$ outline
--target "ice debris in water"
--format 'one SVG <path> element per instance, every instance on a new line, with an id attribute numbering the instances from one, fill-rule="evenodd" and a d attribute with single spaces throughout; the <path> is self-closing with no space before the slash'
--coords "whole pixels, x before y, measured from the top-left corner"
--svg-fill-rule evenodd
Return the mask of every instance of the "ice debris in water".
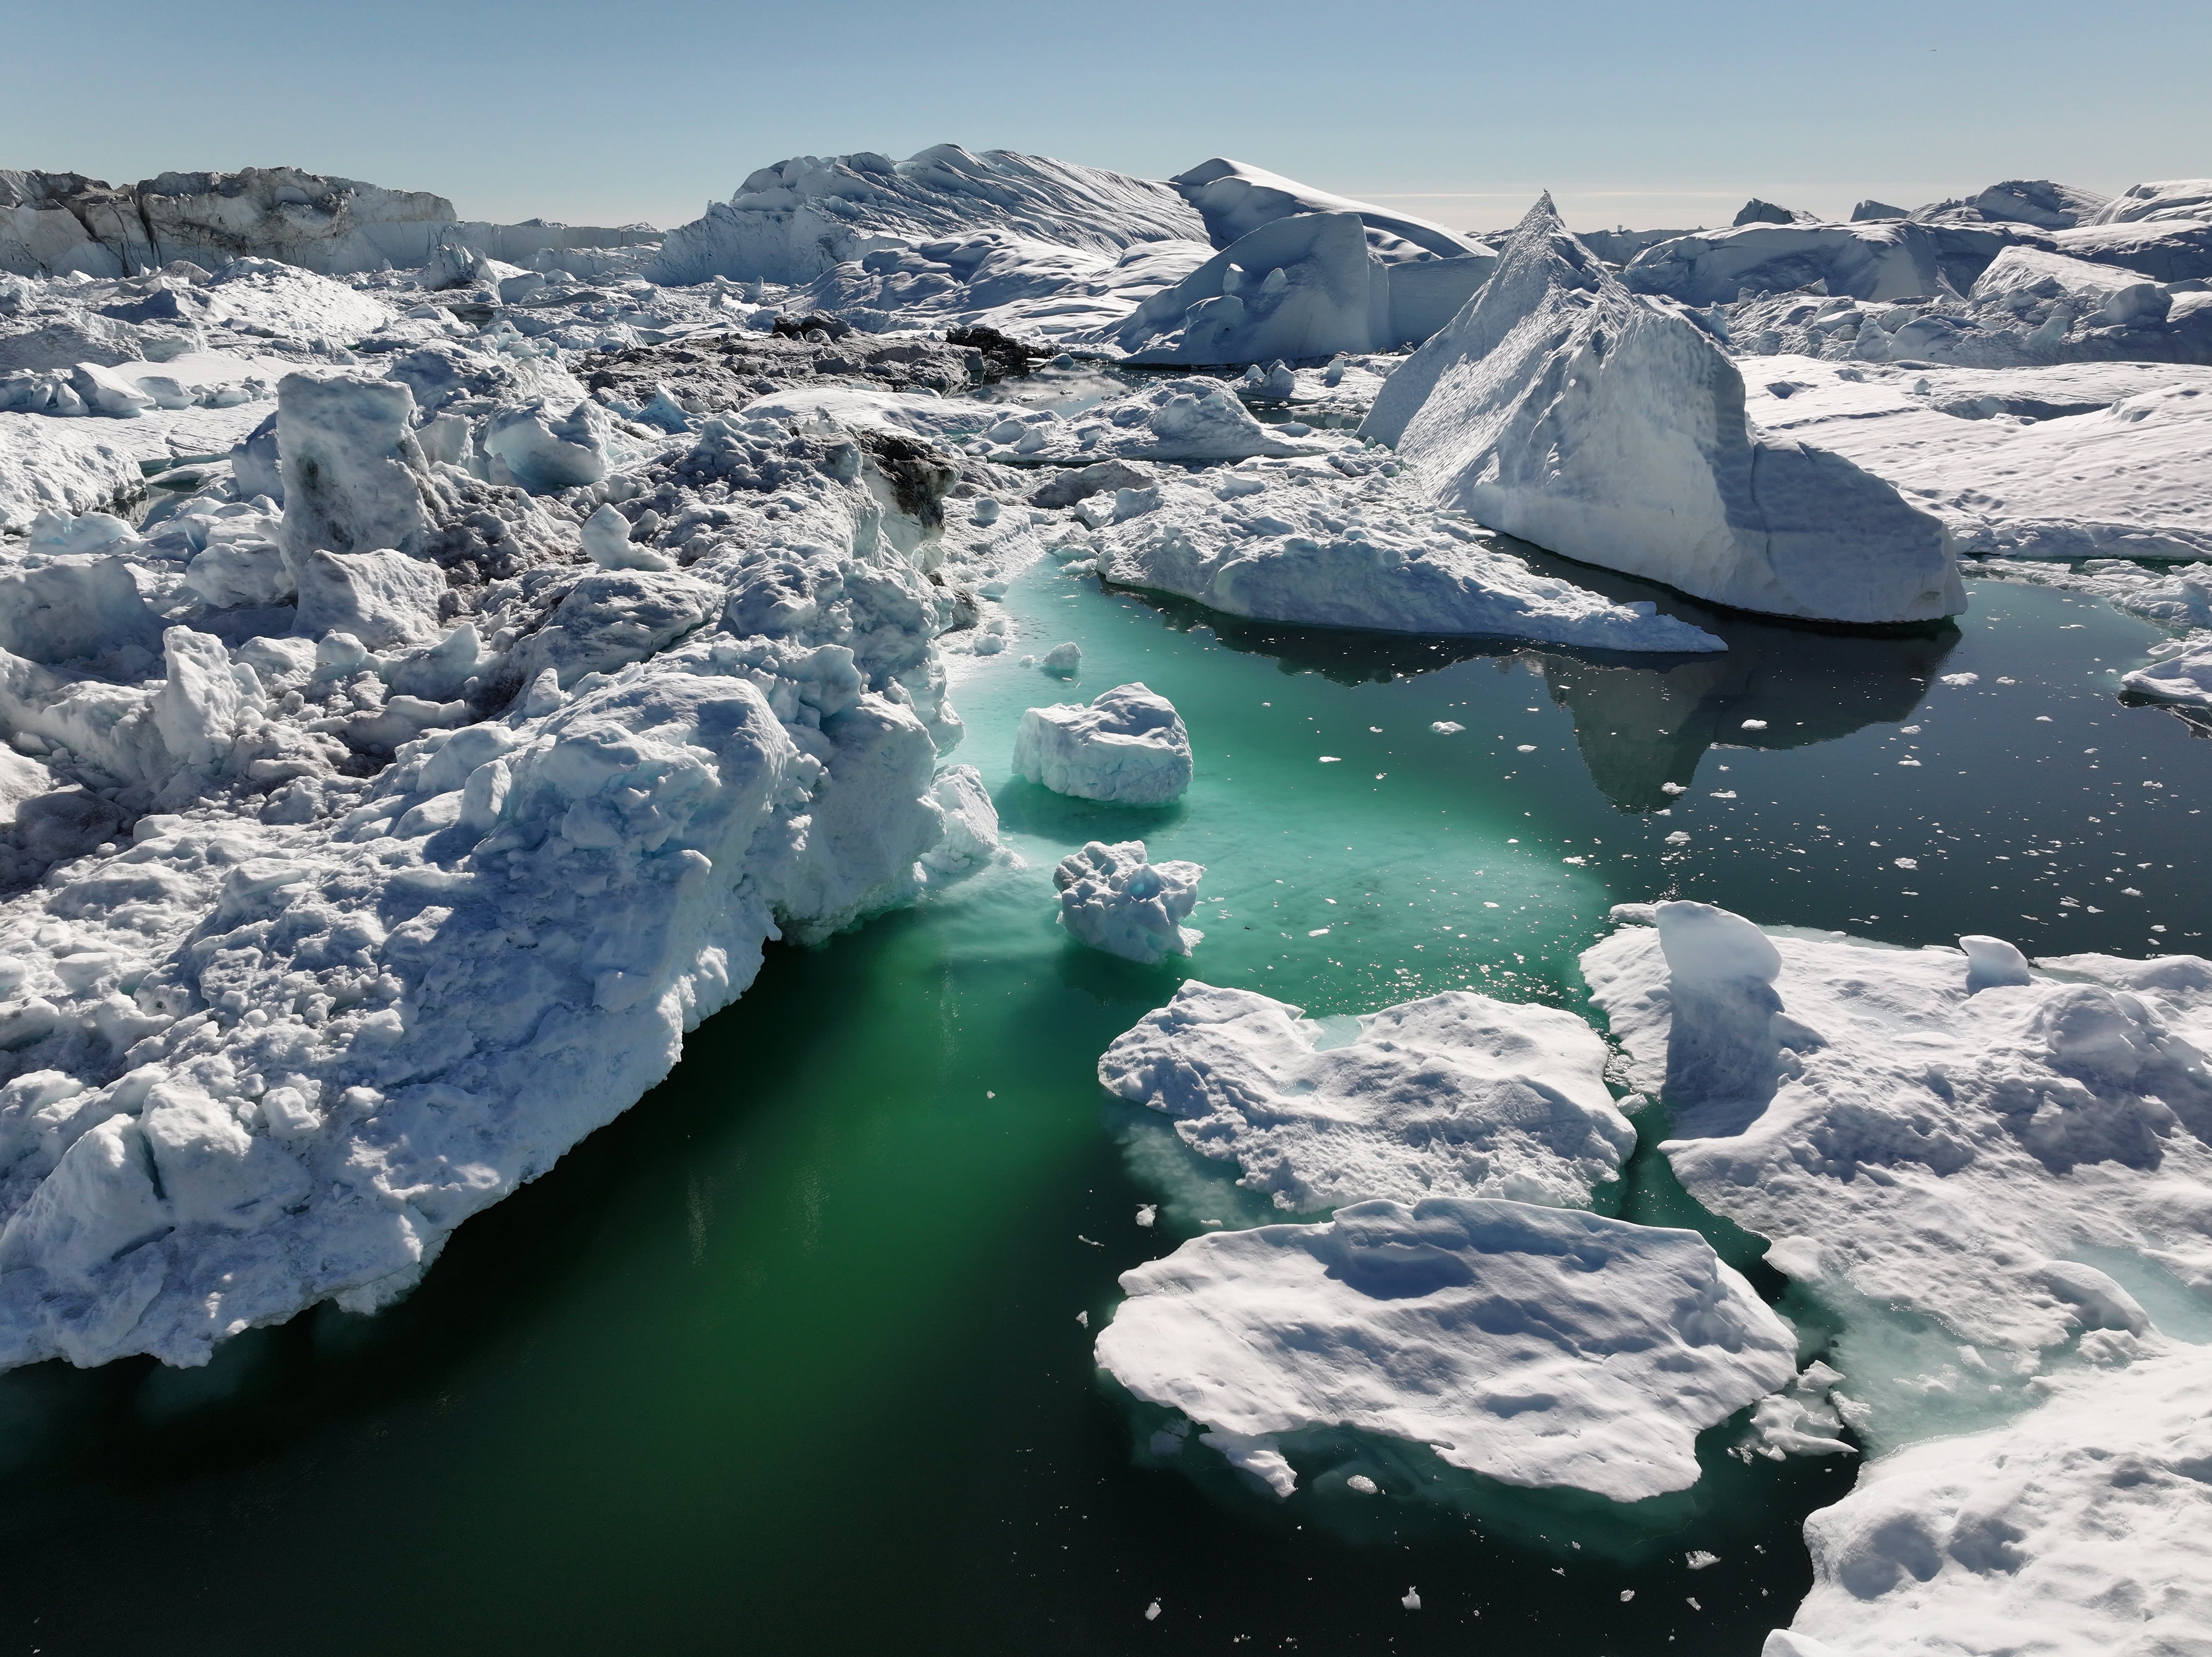
<path id="1" fill-rule="evenodd" d="M 1705 1551 L 1695 1550 L 1686 1555 L 1685 1562 L 1686 1568 L 1692 1571 L 1702 1570 L 1720 1563 L 1719 1556 Z"/>
<path id="2" fill-rule="evenodd" d="M 1155 1620 L 1161 1615 L 1161 1605 L 1159 1600 L 1156 1599 L 1149 1604 L 1145 1612 L 1146 1620 L 1150 1621 Z"/>
<path id="3" fill-rule="evenodd" d="M 1700 903 L 1668 902 L 1649 911 L 1656 926 L 1625 925 L 1582 957 L 1594 1000 L 1632 1059 L 1632 1084 L 1667 1094 L 1675 1136 L 1661 1147 L 1686 1187 L 1709 1207 L 1771 1241 L 1769 1262 L 1849 1311 L 1838 1363 L 1850 1375 L 1833 1393 L 1845 1417 L 1879 1449 L 1973 1417 L 1976 1399 L 2024 1401 L 2070 1362 L 2122 1360 L 2154 1339 L 2153 1319 L 2112 1270 L 2212 1282 L 2212 1229 L 2191 1193 L 2212 1186 L 2212 963 L 2189 955 L 2134 961 L 2090 954 L 2045 960 L 2038 972 L 2002 940 L 1972 937 L 1964 949 L 1901 950 L 1838 937 L 1764 932 L 1739 917 Z M 1906 1343 L 1887 1364 L 1853 1364 L 1853 1341 Z M 1909 1332 L 1931 1320 L 1945 1332 L 1932 1347 L 1911 1348 Z"/>
<path id="4" fill-rule="evenodd" d="M 1155 964 L 1169 954 L 1189 955 L 1205 936 L 1200 930 L 1181 925 L 1194 911 L 1204 866 L 1186 861 L 1149 862 L 1142 841 L 1109 845 L 1095 841 L 1060 861 L 1053 878 L 1060 895 L 1060 922 L 1078 942 L 1145 964 Z"/>
<path id="5" fill-rule="evenodd" d="M 1407 1611 L 1419 1611 L 1421 1607 L 1422 1602 L 1416 1588 L 1410 1586 L 1400 1603 Z"/>
<path id="6" fill-rule="evenodd" d="M 1431 1445 L 1444 1461 L 1512 1484 L 1579 1488 L 1622 1502 L 1686 1488 L 1697 1480 L 1696 1435 L 1789 1381 L 1794 1371 L 1795 1336 L 1696 1233 L 1629 1224 L 1583 1212 L 1485 1199 L 1430 1199 L 1408 1206 L 1387 1200 L 1349 1205 L 1326 1223 L 1208 1233 L 1121 1277 L 1127 1300 L 1096 1343 L 1099 1363 L 1139 1398 L 1179 1410 L 1247 1458 L 1273 1458 L 1249 1469 L 1284 1496 L 1295 1485 L 1276 1436 L 1316 1425 L 1346 1427 Z M 1498 1310 L 1541 1306 L 1541 1320 Z"/>
<path id="7" fill-rule="evenodd" d="M 1045 671 L 1060 675 L 1072 674 L 1079 668 L 1082 652 L 1079 645 L 1070 640 L 1049 648 L 1039 661 L 1039 666 Z"/>
<path id="8" fill-rule="evenodd" d="M 1449 735 L 1460 733 L 1466 728 L 1460 722 L 1447 720 L 1433 721 L 1430 727 L 1434 733 Z"/>
<path id="9" fill-rule="evenodd" d="M 1138 682 L 1110 688 L 1085 705 L 1060 704 L 1026 710 L 1017 730 L 1012 762 L 1015 774 L 1063 795 L 1128 804 L 1160 805 L 1182 797 L 1193 780 L 1193 756 L 1185 725 L 1170 701 Z"/>
<path id="10" fill-rule="evenodd" d="M 1364 1474 L 1352 1474 L 1346 1481 L 1347 1488 L 1358 1494 L 1370 1496 L 1379 1493 L 1379 1487 L 1374 1479 Z"/>
<path id="11" fill-rule="evenodd" d="M 1098 1063 L 1099 1081 L 1110 1093 L 1175 1117 L 1177 1135 L 1201 1154 L 1237 1162 L 1243 1187 L 1270 1194 L 1278 1208 L 1303 1213 L 1374 1198 L 1498 1196 L 1560 1205 L 1583 1205 L 1595 1185 L 1615 1175 L 1636 1137 L 1603 1082 L 1607 1048 L 1584 1021 L 1562 1011 L 1454 990 L 1360 1017 L 1353 1039 L 1325 1039 L 1325 1026 L 1301 1017 L 1299 1009 L 1256 992 L 1191 981 L 1110 1046 Z"/>
<path id="12" fill-rule="evenodd" d="M 1156 1223 L 1158 1207 L 1158 1204 L 1144 1204 L 1139 1205 L 1136 1211 L 1135 1222 L 1139 1228 L 1150 1229 Z"/>

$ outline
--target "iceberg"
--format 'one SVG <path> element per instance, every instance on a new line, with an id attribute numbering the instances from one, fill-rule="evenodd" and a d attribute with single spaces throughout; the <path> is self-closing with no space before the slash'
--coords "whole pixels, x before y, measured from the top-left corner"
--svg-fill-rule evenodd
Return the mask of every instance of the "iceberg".
<path id="1" fill-rule="evenodd" d="M 830 158 L 796 157 L 754 172 L 728 202 L 712 203 L 703 217 L 671 231 L 645 274 L 655 282 L 690 284 L 720 276 L 782 283 L 805 283 L 838 264 L 871 253 L 990 230 L 1111 256 L 1145 242 L 1206 240 L 1200 216 L 1166 184 L 1002 149 L 973 153 L 949 143 L 925 149 L 902 162 L 868 151 Z"/>
<path id="2" fill-rule="evenodd" d="M 1936 1657 L 1965 1651 L 2034 1650 L 2062 1657 L 2189 1649 L 2212 1624 L 2212 1591 L 2203 1570 L 2203 1540 L 2212 1522 L 2212 1435 L 2206 1431 L 2203 1401 L 2212 1381 L 2212 1347 L 2178 1345 L 2135 1357 L 2113 1350 L 2103 1368 L 2057 1381 L 2039 1405 L 2005 1426 L 1913 1446 L 1870 1462 L 1847 1497 L 1811 1515 L 1805 1527 L 1815 1579 L 1788 1633 L 1770 1639 L 1767 1657 Z"/>
<path id="3" fill-rule="evenodd" d="M 1888 301 L 1966 289 L 2002 250 L 2029 238 L 2048 240 L 2029 227 L 1919 222 L 1916 219 L 1839 224 L 1757 222 L 1680 237 L 1640 251 L 1622 270 L 1620 279 L 1632 292 L 1668 297 L 1695 307 L 1735 300 L 1744 290 L 1784 292 L 1820 282 L 1827 294 Z"/>
<path id="4" fill-rule="evenodd" d="M 1384 384 L 1360 433 L 1395 446 L 1438 503 L 1567 555 L 1665 582 L 1692 594 L 1744 609 L 1836 622 L 1887 622 L 1936 619 L 1963 610 L 1964 595 L 1942 525 L 1843 456 L 1761 430 L 1746 420 L 1742 376 L 1707 332 L 1686 316 L 1632 294 L 1563 229 L 1547 196 L 1512 233 L 1496 274 L 1467 308 Z"/>
<path id="5" fill-rule="evenodd" d="M 1127 804 L 1158 805 L 1177 799 L 1189 788 L 1194 772 L 1188 731 L 1170 702 L 1137 682 L 1102 691 L 1089 705 L 1061 704 L 1027 709 L 1017 731 L 1013 758 L 1014 774 L 1063 795 Z M 1064 665 L 1048 659 L 1046 666 Z"/>
<path id="6" fill-rule="evenodd" d="M 2212 964 L 2193 956 L 2051 958 L 2031 972 L 1999 939 L 1967 938 L 1966 950 L 1905 950 L 1783 928 L 1771 932 L 1703 903 L 1673 902 L 1620 913 L 1626 923 L 1583 956 L 1593 1000 L 1632 1059 L 1633 1083 L 1666 1101 L 1674 1136 L 1661 1147 L 1686 1189 L 1710 1208 L 1771 1241 L 1768 1259 L 1826 1300 L 1921 1320 L 1939 1331 L 1927 1375 L 1850 1375 L 1854 1421 L 1879 1448 L 1918 1435 L 1929 1418 L 2019 1403 L 2032 1378 L 2070 1364 L 2069 1346 L 2132 1343 L 2153 1323 L 2114 1272 L 2158 1272 L 2199 1284 L 2212 1281 L 2212 1079 L 2202 1054 L 2212 1040 Z"/>
<path id="7" fill-rule="evenodd" d="M 1267 224 L 1291 215 L 1350 214 L 1358 218 L 1377 251 L 1395 262 L 1486 257 L 1492 251 L 1484 244 L 1434 222 L 1318 190 L 1247 163 L 1215 156 L 1168 181 L 1200 214 L 1214 246 L 1226 248 Z"/>
<path id="8" fill-rule="evenodd" d="M 2179 653 L 2161 659 L 2152 665 L 2124 674 L 2121 682 L 2124 692 L 2148 700 L 2194 707 L 2212 709 L 2212 635 L 2201 635 L 2191 640 Z"/>
<path id="9" fill-rule="evenodd" d="M 1698 1478 L 1695 1435 L 1793 1379 L 1796 1337 L 1695 1232 L 1628 1224 L 1580 1211 L 1493 1199 L 1432 1198 L 1409 1204 L 1376 1199 L 1340 1208 L 1331 1222 L 1203 1235 L 1121 1278 L 1127 1297 L 1095 1344 L 1098 1363 L 1138 1398 L 1181 1411 L 1236 1454 L 1268 1455 L 1255 1470 L 1287 1496 L 1295 1478 L 1278 1438 L 1311 1427 L 1341 1426 L 1428 1445 L 1443 1461 L 1513 1485 L 1580 1490 L 1627 1502 L 1688 1488 Z"/>
<path id="10" fill-rule="evenodd" d="M 1177 1135 L 1200 1154 L 1237 1162 L 1243 1187 L 1269 1194 L 1277 1208 L 1300 1214 L 1380 1198 L 1410 1203 L 1431 1198 L 1497 1197 L 1559 1206 L 1586 1206 L 1593 1187 L 1616 1175 L 1636 1137 L 1603 1082 L 1607 1049 L 1582 1019 L 1557 1009 L 1503 1003 L 1468 992 L 1449 992 L 1361 1015 L 1349 1040 L 1332 1024 L 1304 1019 L 1299 1009 L 1256 992 L 1191 982 L 1110 1045 L 1098 1064 L 1100 1083 L 1113 1095 L 1174 1117 Z"/>
<path id="11" fill-rule="evenodd" d="M 1204 937 L 1200 930 L 1181 925 L 1194 911 L 1204 866 L 1182 860 L 1152 864 L 1142 841 L 1109 844 L 1093 841 L 1060 861 L 1053 877 L 1060 895 L 1059 922 L 1079 943 L 1145 965 L 1157 964 L 1170 954 L 1189 955 Z"/>
<path id="12" fill-rule="evenodd" d="M 1336 469 L 1239 466 L 1128 491 L 1098 531 L 1100 574 L 1115 585 L 1181 595 L 1228 615 L 1308 625 L 1402 632 L 1512 637 L 1604 650 L 1711 652 L 1724 647 L 1711 634 L 1657 612 L 1649 601 L 1619 604 L 1561 579 L 1539 574 L 1460 514 L 1438 511 L 1407 481 L 1373 470 L 1352 477 Z"/>

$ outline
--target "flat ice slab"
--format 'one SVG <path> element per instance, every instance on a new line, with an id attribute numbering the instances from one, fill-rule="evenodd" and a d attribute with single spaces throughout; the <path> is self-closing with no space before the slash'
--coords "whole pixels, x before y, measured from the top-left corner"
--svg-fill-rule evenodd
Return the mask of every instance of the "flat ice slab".
<path id="1" fill-rule="evenodd" d="M 1023 715 L 1016 737 L 1012 767 L 1017 775 L 1063 795 L 1129 804 L 1162 804 L 1180 798 L 1192 784 L 1194 764 L 1188 731 L 1170 701 L 1140 683 L 1133 683 L 1103 691 L 1087 706 L 1066 703 L 1030 708 Z M 1051 659 L 1057 651 L 1047 656 L 1048 668 L 1076 665 Z"/>
<path id="2" fill-rule="evenodd" d="M 1098 1363 L 1139 1398 L 1180 1410 L 1246 1453 L 1273 1448 L 1251 1442 L 1312 1426 L 1344 1426 L 1431 1445 L 1443 1461 L 1511 1484 L 1574 1487 L 1626 1502 L 1687 1488 L 1698 1478 L 1695 1435 L 1793 1378 L 1796 1337 L 1695 1232 L 1636 1226 L 1579 1211 L 1496 1200 L 1431 1199 L 1411 1205 L 1379 1200 L 1340 1209 L 1332 1222 L 1204 1235 L 1121 1278 L 1127 1298 L 1096 1343 Z M 1276 1459 L 1255 1468 L 1287 1495 L 1289 1468 Z"/>
<path id="3" fill-rule="evenodd" d="M 1446 992 L 1360 1017 L 1356 1038 L 1332 1042 L 1328 1026 L 1301 1017 L 1299 1009 L 1258 993 L 1191 982 L 1114 1042 L 1099 1061 L 1099 1080 L 1113 1094 L 1174 1116 L 1180 1138 L 1206 1156 L 1235 1161 L 1244 1171 L 1240 1184 L 1271 1194 L 1278 1208 L 1301 1213 L 1368 1199 L 1484 1196 L 1565 1206 L 1586 1205 L 1593 1187 L 1615 1175 L 1636 1138 L 1603 1082 L 1607 1048 L 1581 1018 L 1553 1008 L 1504 1003 L 1468 992 Z"/>
<path id="4" fill-rule="evenodd" d="M 2212 1626 L 2212 1575 L 2206 1571 L 2206 1539 L 2212 1537 L 2212 1435 L 2204 1408 L 2212 1391 L 2212 1348 L 2195 1344 L 2140 1357 L 2121 1371 L 2100 1370 L 2063 1380 L 2039 1406 L 2003 1427 L 1912 1447 L 1870 1462 L 1849 1496 L 1811 1516 L 1805 1527 L 1816 1578 L 1787 1636 L 1768 1644 L 1768 1657 L 1949 1657 L 1963 1653 L 2031 1652 L 2067 1657 L 2192 1651 Z"/>
<path id="5" fill-rule="evenodd" d="M 2138 962 L 2084 955 L 2029 964 L 2002 940 L 1968 938 L 1966 950 L 1893 949 L 1834 935 L 1760 928 L 1705 904 L 1658 904 L 1655 926 L 1624 925 L 1582 958 L 1594 999 L 1634 1062 L 1637 1083 L 1666 1097 L 1675 1137 L 1661 1147 L 1692 1195 L 1772 1243 L 1769 1261 L 1824 1296 L 1934 1321 L 1945 1333 L 1929 1369 L 1857 1422 L 1876 1444 L 1917 1431 L 1927 1405 L 2021 1395 L 2040 1369 L 2069 1363 L 2069 1344 L 2132 1343 L 2153 1320 L 2112 1272 L 2177 1279 L 2203 1296 L 2212 1281 L 2212 1085 L 2203 1055 L 2212 1044 L 2212 962 L 2184 955 Z M 1846 1391 L 1859 1398 L 1869 1376 L 1854 1375 Z"/>

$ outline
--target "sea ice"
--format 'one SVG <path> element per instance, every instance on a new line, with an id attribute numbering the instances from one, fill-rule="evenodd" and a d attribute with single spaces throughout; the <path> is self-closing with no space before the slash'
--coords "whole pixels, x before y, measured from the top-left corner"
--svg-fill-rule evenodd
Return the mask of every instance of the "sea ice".
<path id="1" fill-rule="evenodd" d="M 1200 930 L 1181 925 L 1194 911 L 1204 866 L 1186 861 L 1150 862 L 1143 842 L 1135 841 L 1110 845 L 1094 841 L 1061 860 L 1053 877 L 1060 897 L 1059 921 L 1075 939 L 1095 949 L 1146 964 L 1155 964 L 1170 954 L 1189 955 L 1204 937 Z"/>
<path id="2" fill-rule="evenodd" d="M 1607 1048 L 1581 1018 L 1551 1008 L 1502 1003 L 1469 992 L 1448 992 L 1360 1017 L 1357 1037 L 1346 1041 L 1288 1005 L 1252 992 L 1185 982 L 1171 1001 L 1114 1041 L 1099 1061 L 1099 1081 L 1113 1094 L 1174 1116 L 1179 1137 L 1204 1155 L 1237 1162 L 1243 1187 L 1271 1194 L 1277 1208 L 1300 1213 L 1374 1199 L 1481 1196 L 1565 1206 L 1586 1205 L 1593 1187 L 1615 1176 L 1636 1136 L 1603 1083 Z"/>
<path id="3" fill-rule="evenodd" d="M 1792 1379 L 1796 1342 L 1790 1330 L 1695 1232 L 1627 1224 L 1584 1212 L 1486 1199 L 1431 1199 L 1409 1205 L 1379 1200 L 1340 1208 L 1332 1221 L 1202 1235 L 1121 1278 L 1127 1297 L 1097 1341 L 1097 1362 L 1134 1394 L 1250 1445 L 1315 1426 L 1345 1426 L 1430 1445 L 1444 1462 L 1523 1487 L 1570 1486 L 1626 1502 L 1686 1488 L 1698 1478 L 1695 1435 Z"/>
<path id="4" fill-rule="evenodd" d="M 1014 774 L 1063 795 L 1131 804 L 1156 805 L 1179 798 L 1193 780 L 1193 758 L 1186 727 L 1169 701 L 1139 683 L 1127 683 L 1103 691 L 1087 706 L 1070 703 L 1030 708 L 1024 713 L 1014 740 Z"/>
<path id="5" fill-rule="evenodd" d="M 1746 424 L 1741 376 L 1709 335 L 1688 317 L 1632 294 L 1565 230 L 1546 197 L 1510 238 L 1498 271 L 1474 300 L 1384 385 L 1361 431 L 1397 446 L 1438 501 L 1562 554 L 1667 582 L 1699 597 L 1774 614 L 1869 622 L 1937 618 L 1965 606 L 1943 525 L 1844 457 Z"/>

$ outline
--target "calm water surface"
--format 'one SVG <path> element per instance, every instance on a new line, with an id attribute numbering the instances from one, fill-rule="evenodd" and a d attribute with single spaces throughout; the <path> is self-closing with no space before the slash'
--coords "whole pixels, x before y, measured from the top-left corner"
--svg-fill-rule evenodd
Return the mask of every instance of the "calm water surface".
<path id="1" fill-rule="evenodd" d="M 1728 618 L 1601 572 L 1573 575 L 1698 620 L 1730 640 L 1727 656 L 1660 661 L 1216 624 L 1041 568 L 1007 599 L 1031 638 L 975 670 L 957 700 L 1024 869 L 999 868 L 812 951 L 775 951 L 756 989 L 696 1035 L 677 1075 L 538 1183 L 465 1228 L 413 1298 L 374 1320 L 321 1311 L 231 1343 L 206 1371 L 42 1367 L 0 1379 L 0 1650 L 112 1654 L 1360 1652 L 1753 1653 L 1810 1581 L 1798 1525 L 1849 1487 L 1843 1460 L 1741 1463 L 1732 1425 L 1707 1435 L 1698 1490 L 1635 1511 L 1490 1488 L 1399 1448 L 1319 1437 L 1294 1448 L 1307 1486 L 1286 1503 L 1255 1495 L 1201 1451 L 1158 1466 L 1143 1447 L 1155 1423 L 1096 1374 L 1089 1343 L 1116 1302 L 1115 1275 L 1202 1229 L 1268 1217 L 1147 1115 L 1106 1102 L 1092 1074 L 1097 1053 L 1190 973 L 1338 1015 L 1461 984 L 1580 1008 L 1575 961 L 1616 901 L 1691 895 L 1777 921 L 1915 944 L 1992 931 L 2036 953 L 2197 949 L 2205 913 L 2193 860 L 2212 748 L 2172 715 L 2117 704 L 2115 681 L 2159 636 L 2146 625 L 2064 593 L 1978 582 L 1958 625 L 1908 637 L 1849 637 Z M 1176 808 L 1117 811 L 1007 781 L 1011 730 L 1023 707 L 1072 695 L 1018 659 L 1064 638 L 1083 645 L 1082 695 L 1135 677 L 1174 698 L 1193 731 L 1200 780 Z M 1091 837 L 1132 838 L 1210 866 L 1195 962 L 1148 970 L 1074 949 L 1052 926 L 1051 862 Z M 1699 1224 L 1773 1296 L 1756 1244 L 1697 1211 L 1646 1148 L 1600 1205 L 1642 1221 Z M 1358 1462 L 1388 1493 L 1362 1499 L 1325 1475 Z M 1818 1309 L 1783 1302 L 1819 1346 Z"/>

